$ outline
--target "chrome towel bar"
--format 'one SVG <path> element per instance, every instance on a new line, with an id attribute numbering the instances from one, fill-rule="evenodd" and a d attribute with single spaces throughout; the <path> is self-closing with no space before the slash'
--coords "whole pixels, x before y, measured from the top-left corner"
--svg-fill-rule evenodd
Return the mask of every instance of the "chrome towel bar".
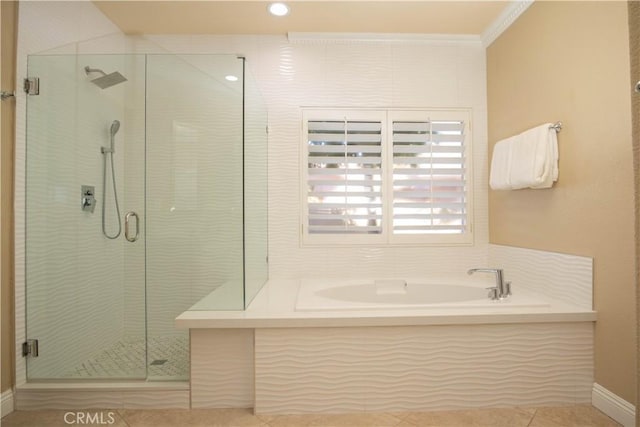
<path id="1" fill-rule="evenodd" d="M 558 133 L 560 132 L 563 126 L 562 122 L 560 121 L 559 121 L 555 123 L 554 124 L 549 126 L 549 129 L 553 129 Z"/>

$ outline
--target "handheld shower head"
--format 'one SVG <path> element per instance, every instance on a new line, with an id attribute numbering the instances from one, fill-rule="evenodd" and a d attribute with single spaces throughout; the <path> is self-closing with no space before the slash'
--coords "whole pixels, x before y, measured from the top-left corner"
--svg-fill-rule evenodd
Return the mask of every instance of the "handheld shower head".
<path id="1" fill-rule="evenodd" d="M 115 136 L 118 131 L 119 131 L 120 125 L 120 121 L 118 120 L 114 120 L 111 125 L 109 130 L 110 134 L 110 143 L 109 147 L 101 147 L 101 151 L 104 155 L 109 153 L 113 154 L 115 151 Z"/>
<path id="2" fill-rule="evenodd" d="M 114 120 L 111 125 L 110 130 L 110 134 L 112 139 L 119 130 L 120 126 L 120 121 L 118 120 Z"/>

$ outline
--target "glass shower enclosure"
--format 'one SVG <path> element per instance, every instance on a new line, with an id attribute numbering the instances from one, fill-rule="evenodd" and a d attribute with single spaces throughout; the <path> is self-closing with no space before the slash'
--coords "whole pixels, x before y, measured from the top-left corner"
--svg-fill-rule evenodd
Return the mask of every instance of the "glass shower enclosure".
<path id="1" fill-rule="evenodd" d="M 267 111 L 244 58 L 228 55 L 130 55 L 33 55 L 28 58 L 28 77 L 39 79 L 39 94 L 27 98 L 26 231 L 26 334 L 29 343 L 37 341 L 38 355 L 27 358 L 27 376 L 30 381 L 57 379 L 186 380 L 189 372 L 188 331 L 175 329 L 174 318 L 187 309 L 244 310 L 267 279 Z"/>

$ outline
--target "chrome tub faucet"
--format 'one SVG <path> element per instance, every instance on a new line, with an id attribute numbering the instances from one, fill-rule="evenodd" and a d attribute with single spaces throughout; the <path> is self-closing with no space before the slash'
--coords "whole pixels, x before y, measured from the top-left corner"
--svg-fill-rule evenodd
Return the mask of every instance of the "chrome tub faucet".
<path id="1" fill-rule="evenodd" d="M 488 297 L 492 300 L 503 300 L 507 298 L 511 295 L 511 282 L 505 282 L 504 279 L 503 269 L 487 268 L 474 268 L 468 270 L 466 274 L 470 275 L 476 272 L 482 272 L 491 273 L 495 274 L 495 287 L 486 288 L 490 291 L 489 292 Z"/>

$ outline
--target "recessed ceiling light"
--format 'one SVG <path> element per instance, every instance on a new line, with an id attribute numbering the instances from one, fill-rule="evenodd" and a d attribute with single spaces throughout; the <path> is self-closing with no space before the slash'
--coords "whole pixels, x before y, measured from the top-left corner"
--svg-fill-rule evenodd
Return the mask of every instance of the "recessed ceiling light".
<path id="1" fill-rule="evenodd" d="M 275 16 L 284 16 L 288 14 L 289 12 L 289 8 L 286 4 L 278 2 L 270 4 L 268 9 L 271 14 Z"/>
<path id="2" fill-rule="evenodd" d="M 232 82 L 238 81 L 238 77 L 233 75 L 228 75 L 224 77 L 226 78 L 225 79 Z"/>

